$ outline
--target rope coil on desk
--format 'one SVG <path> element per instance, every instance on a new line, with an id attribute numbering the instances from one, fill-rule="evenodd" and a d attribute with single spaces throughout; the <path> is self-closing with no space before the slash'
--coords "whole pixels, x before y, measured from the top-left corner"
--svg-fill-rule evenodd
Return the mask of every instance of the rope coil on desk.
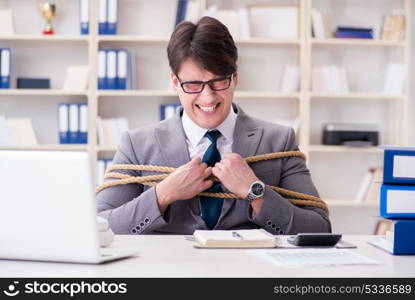
<path id="1" fill-rule="evenodd" d="M 167 177 L 170 173 L 174 172 L 177 168 L 170 167 L 147 165 L 115 164 L 108 168 L 104 178 L 116 178 L 117 180 L 107 182 L 96 188 L 96 194 L 109 187 L 113 186 L 131 184 L 141 184 L 151 186 L 155 186 L 160 181 Z M 266 186 L 286 197 L 286 199 L 295 205 L 306 206 L 314 206 L 322 209 L 328 214 L 328 208 L 325 202 L 320 198 L 310 195 L 293 191 L 278 187 L 268 185 Z M 287 152 L 278 152 L 258 155 L 244 158 L 247 163 L 255 163 L 255 162 L 288 157 L 299 157 L 305 160 L 306 158 L 302 152 L 298 151 L 289 151 Z M 159 175 L 139 176 L 131 176 L 121 173 L 111 172 L 115 170 L 123 170 L 148 171 L 164 173 Z M 223 198 L 234 199 L 239 199 L 241 198 L 232 193 L 200 193 L 199 196 L 203 196 Z M 220 181 L 215 177 L 211 177 L 215 181 Z"/>

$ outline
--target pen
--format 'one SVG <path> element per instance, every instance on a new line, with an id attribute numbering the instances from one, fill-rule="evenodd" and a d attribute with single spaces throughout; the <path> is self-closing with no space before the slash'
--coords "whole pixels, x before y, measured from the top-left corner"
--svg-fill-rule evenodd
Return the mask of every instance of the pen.
<path id="1" fill-rule="evenodd" d="M 243 236 L 237 232 L 233 231 L 232 234 L 233 237 L 243 240 Z"/>

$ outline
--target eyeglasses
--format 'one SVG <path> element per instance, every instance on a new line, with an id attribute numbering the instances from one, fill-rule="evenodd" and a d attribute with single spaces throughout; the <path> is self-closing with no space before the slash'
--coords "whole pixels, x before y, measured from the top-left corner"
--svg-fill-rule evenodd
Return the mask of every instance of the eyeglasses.
<path id="1" fill-rule="evenodd" d="M 176 76 L 180 83 L 181 87 L 185 93 L 191 94 L 195 94 L 200 93 L 202 92 L 206 84 L 214 91 L 219 91 L 224 90 L 229 88 L 233 78 L 233 74 L 229 76 L 217 78 L 212 79 L 208 81 L 190 81 L 182 82 L 176 73 Z"/>

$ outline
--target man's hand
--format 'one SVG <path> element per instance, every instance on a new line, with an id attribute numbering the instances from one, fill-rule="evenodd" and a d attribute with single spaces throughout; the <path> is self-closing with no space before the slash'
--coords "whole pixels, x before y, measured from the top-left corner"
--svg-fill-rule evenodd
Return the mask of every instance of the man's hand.
<path id="1" fill-rule="evenodd" d="M 186 164 L 179 167 L 156 186 L 157 199 L 160 210 L 163 214 L 166 208 L 175 201 L 190 199 L 213 185 L 213 180 L 207 179 L 212 173 L 212 167 L 208 167 L 206 163 L 203 163 L 199 157 L 196 157 Z"/>
<path id="2" fill-rule="evenodd" d="M 235 153 L 227 153 L 221 161 L 215 164 L 216 165 L 212 168 L 212 172 L 230 192 L 231 192 L 242 198 L 247 197 L 249 189 L 251 184 L 258 179 L 252 170 L 245 161 L 239 154 Z"/>

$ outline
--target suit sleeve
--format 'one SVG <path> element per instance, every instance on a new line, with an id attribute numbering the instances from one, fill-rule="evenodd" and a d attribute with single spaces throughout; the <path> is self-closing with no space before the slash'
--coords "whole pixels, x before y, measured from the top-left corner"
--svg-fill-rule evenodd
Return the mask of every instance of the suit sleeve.
<path id="1" fill-rule="evenodd" d="M 331 232 L 331 224 L 327 214 L 324 210 L 311 206 L 297 206 L 285 199 L 277 192 L 267 187 L 265 191 L 264 200 L 260 209 L 257 215 L 253 216 L 251 206 L 249 211 L 250 220 L 266 230 L 273 234 L 295 234 L 301 232 Z M 318 193 L 311 179 L 309 171 L 303 159 L 296 157 L 283 158 L 280 183 L 280 187 L 291 190 L 319 197 Z M 298 145 L 295 139 L 295 134 L 293 128 L 288 132 L 286 145 L 284 151 L 298 151 Z"/>
<path id="2" fill-rule="evenodd" d="M 146 190 L 142 184 L 134 184 L 120 185 L 107 188 L 97 194 L 98 215 L 107 219 L 112 230 L 117 234 L 143 234 L 154 230 L 161 226 L 167 224 L 164 219 L 159 209 L 156 194 L 154 186 Z M 111 164 L 139 164 L 132 146 L 131 139 L 129 133 L 125 132 L 122 136 L 120 145 Z M 114 172 L 123 173 L 132 176 L 140 176 L 140 171 L 118 170 Z M 115 179 L 108 179 L 105 182 L 111 181 Z"/>

